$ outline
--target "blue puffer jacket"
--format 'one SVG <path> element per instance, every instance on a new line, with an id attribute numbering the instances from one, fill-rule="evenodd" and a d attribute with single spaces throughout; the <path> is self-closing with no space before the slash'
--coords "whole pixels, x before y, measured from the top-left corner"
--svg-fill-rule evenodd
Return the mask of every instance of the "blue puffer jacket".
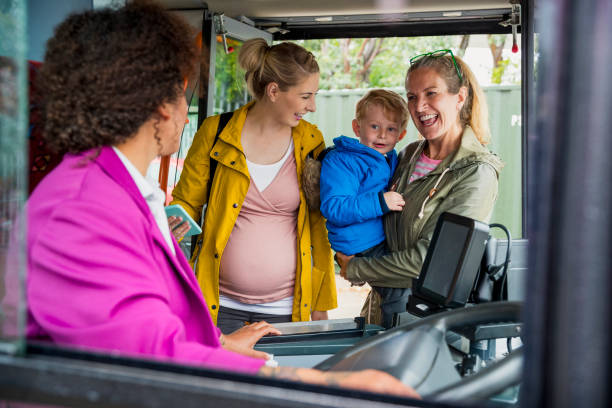
<path id="1" fill-rule="evenodd" d="M 361 144 L 358 139 L 341 136 L 334 139 L 335 149 L 331 149 L 322 162 L 320 182 L 321 212 L 327 220 L 328 237 L 333 249 L 349 255 L 361 252 L 384 241 L 385 237 L 382 222 L 382 215 L 389 210 L 384 203 L 382 195 L 387 190 L 389 181 L 397 164 L 397 153 L 393 150 L 387 153 L 387 157 L 373 149 Z"/>

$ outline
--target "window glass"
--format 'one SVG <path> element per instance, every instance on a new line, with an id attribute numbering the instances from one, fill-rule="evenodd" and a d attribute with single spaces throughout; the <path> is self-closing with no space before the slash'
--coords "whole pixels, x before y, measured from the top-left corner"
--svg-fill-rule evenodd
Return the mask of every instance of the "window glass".
<path id="1" fill-rule="evenodd" d="M 419 37 L 305 40 L 297 42 L 312 51 L 319 63 L 321 72 L 320 91 L 317 96 L 317 111 L 307 115 L 306 120 L 316 124 L 323 133 L 327 145 L 331 145 L 334 138 L 340 135 L 354 136 L 350 123 L 354 117 L 356 103 L 370 88 L 385 88 L 393 90 L 405 97 L 404 81 L 410 57 L 439 49 L 451 49 L 455 55 L 462 57 L 473 71 L 484 90 L 488 102 L 492 141 L 487 147 L 500 156 L 505 165 L 500 175 L 499 196 L 490 222 L 501 223 L 508 227 L 515 238 L 522 237 L 521 148 L 521 53 L 512 53 L 512 35 L 471 35 Z M 396 147 L 398 151 L 419 137 L 414 126 L 410 120 L 407 135 Z M 520 35 L 516 41 L 520 46 Z"/>
<path id="2" fill-rule="evenodd" d="M 215 69 L 214 108 L 211 116 L 236 109 L 248 102 L 249 96 L 244 78 L 244 71 L 238 66 L 238 54 L 243 42 L 238 40 L 227 37 L 228 54 L 225 51 L 220 34 L 216 39 L 215 56 Z M 171 200 L 171 195 L 173 190 L 180 178 L 185 158 L 197 131 L 198 117 L 198 99 L 196 94 L 190 102 L 188 115 L 189 123 L 185 125 L 181 138 L 181 142 L 179 150 L 171 156 L 170 160 L 167 191 L 168 201 Z M 148 173 L 149 177 L 157 178 L 160 160 L 158 157 L 149 168 Z"/>
<path id="3" fill-rule="evenodd" d="M 215 79 L 214 102 L 214 115 L 235 110 L 249 101 L 249 96 L 244 76 L 244 72 L 240 67 L 238 63 L 238 55 L 243 42 L 239 40 L 227 37 L 227 41 L 228 53 L 226 53 L 224 47 L 221 36 L 217 36 L 217 44 L 215 52 L 216 56 L 215 65 Z"/>
<path id="4" fill-rule="evenodd" d="M 419 37 L 305 40 L 296 42 L 313 52 L 320 66 L 321 76 L 316 112 L 308 114 L 305 119 L 317 125 L 322 132 L 327 146 L 332 145 L 334 138 L 340 135 L 354 136 L 351 125 L 357 101 L 371 88 L 384 88 L 392 90 L 405 97 L 404 81 L 410 57 L 439 49 L 451 49 L 455 55 L 462 57 L 473 71 L 484 91 L 488 102 L 491 131 L 491 142 L 487 147 L 501 157 L 505 165 L 500 175 L 498 197 L 491 219 L 491 223 L 500 223 L 508 227 L 513 237 L 518 238 L 522 236 L 521 91 L 521 54 L 512 52 L 512 35 L 460 35 Z M 330 317 L 337 318 L 351 317 L 359 314 L 363 302 L 369 291 L 369 286 L 352 287 L 343 279 L 336 279 L 341 307 L 329 312 Z M 398 152 L 409 143 L 418 140 L 419 136 L 410 119 L 406 137 L 395 146 Z M 505 234 L 500 229 L 493 229 L 492 234 L 499 238 L 505 238 Z M 516 41 L 520 45 L 520 35 Z"/>
<path id="5" fill-rule="evenodd" d="M 15 352 L 22 348 L 25 331 L 25 312 L 24 285 L 26 268 L 25 253 L 25 224 L 21 216 L 27 191 L 26 174 L 26 122 L 27 118 L 26 67 L 25 2 L 18 2 L 7 3 L 0 8 L 0 38 L 12 40 L 0 42 L 0 352 Z"/>
<path id="6" fill-rule="evenodd" d="M 333 138 L 342 135 L 354 136 L 351 127 L 356 102 L 371 88 L 385 88 L 393 90 L 405 97 L 404 80 L 411 56 L 439 49 L 452 49 L 454 54 L 463 57 L 475 74 L 485 93 L 488 103 L 492 138 L 488 148 L 500 156 L 505 165 L 500 175 L 498 199 L 490 221 L 503 224 L 509 228 L 514 238 L 522 237 L 521 146 L 521 83 L 520 52 L 512 53 L 512 35 L 462 35 L 455 36 L 311 40 L 295 41 L 314 53 L 320 66 L 321 75 L 320 90 L 317 96 L 317 111 L 307 115 L 306 119 L 318 126 L 323 133 L 326 144 L 331 146 Z M 229 54 L 225 52 L 221 36 L 218 36 L 216 49 L 214 106 L 213 115 L 236 109 L 248 101 L 249 97 L 243 72 L 238 65 L 237 59 L 242 42 L 228 37 L 227 42 Z M 179 179 L 184 160 L 197 128 L 197 102 L 193 101 L 190 107 L 190 121 L 183 133 L 180 150 L 171 159 L 168 183 L 168 196 Z M 354 307 L 342 308 L 342 314 L 333 317 L 355 316 L 359 311 L 363 296 L 367 293 L 367 287 L 345 289 L 355 295 Z M 419 137 L 414 126 L 410 120 L 407 135 L 396 147 L 398 151 Z M 501 238 L 506 238 L 502 231 L 495 229 L 491 233 Z M 153 170 L 157 176 L 158 167 Z"/>

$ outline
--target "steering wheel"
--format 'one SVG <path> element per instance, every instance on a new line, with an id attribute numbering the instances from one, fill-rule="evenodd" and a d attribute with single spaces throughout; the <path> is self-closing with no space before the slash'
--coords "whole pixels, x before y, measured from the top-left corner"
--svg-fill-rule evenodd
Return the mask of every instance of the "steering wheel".
<path id="1" fill-rule="evenodd" d="M 521 302 L 492 302 L 436 314 L 407 325 L 394 328 L 376 336 L 370 337 L 318 364 L 315 368 L 326 371 L 356 371 L 364 369 L 376 369 L 389 373 L 413 388 L 425 398 L 436 401 L 482 401 L 499 393 L 508 387 L 519 383 L 521 378 L 522 362 L 522 349 L 518 349 L 502 359 L 493 363 L 470 376 L 461 377 L 455 366 L 451 353 L 446 341 L 446 334 L 448 330 L 490 323 L 520 322 Z"/>

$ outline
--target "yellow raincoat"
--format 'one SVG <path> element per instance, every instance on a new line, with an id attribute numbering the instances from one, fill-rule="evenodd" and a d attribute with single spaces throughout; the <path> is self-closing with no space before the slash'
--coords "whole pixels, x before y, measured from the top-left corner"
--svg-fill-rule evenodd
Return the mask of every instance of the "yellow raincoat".
<path id="1" fill-rule="evenodd" d="M 206 119 L 197 133 L 186 158 L 180 180 L 173 192 L 173 204 L 179 204 L 196 220 L 200 219 L 204 204 L 208 204 L 205 215 L 201 245 L 197 246 L 191 261 L 193 268 L 213 319 L 216 323 L 219 307 L 219 268 L 224 249 L 232 231 L 249 187 L 250 177 L 241 143 L 241 133 L 250 103 L 235 111 L 213 147 L 219 119 L 218 115 Z M 337 301 L 332 253 L 327 237 L 324 219 L 318 210 L 312 212 L 306 204 L 303 190 L 300 181 L 300 203 L 297 222 L 297 259 L 292 321 L 309 321 L 311 311 L 325 311 L 337 307 Z M 315 157 L 324 147 L 323 135 L 316 127 L 302 119 L 292 132 L 298 180 L 301 180 L 305 159 L 312 151 Z M 210 195 L 208 191 L 209 168 L 211 156 L 218 162 Z"/>

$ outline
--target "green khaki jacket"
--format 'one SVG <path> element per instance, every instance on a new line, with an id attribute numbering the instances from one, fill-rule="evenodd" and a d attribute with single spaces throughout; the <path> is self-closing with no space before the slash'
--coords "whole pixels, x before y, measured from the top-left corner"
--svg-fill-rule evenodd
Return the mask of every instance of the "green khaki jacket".
<path id="1" fill-rule="evenodd" d="M 196 248 L 191 263 L 212 317 L 216 323 L 219 307 L 219 270 L 221 258 L 242 206 L 250 183 L 250 177 L 241 143 L 241 132 L 251 103 L 235 111 L 216 143 L 212 146 L 219 121 L 218 115 L 206 119 L 196 134 L 192 145 L 187 155 L 179 182 L 173 191 L 173 204 L 180 204 L 195 221 L 200 219 L 203 206 L 207 203 L 201 248 Z M 312 211 L 308 209 L 300 181 L 300 202 L 297 220 L 297 260 L 292 321 L 309 321 L 311 311 L 325 311 L 337 307 L 337 301 L 332 253 L 327 237 L 324 219 L 318 210 Z M 312 152 L 315 158 L 324 147 L 322 133 L 313 125 L 303 120 L 292 130 L 298 180 L 302 179 L 305 158 Z M 218 161 L 210 196 L 208 191 L 209 167 L 211 156 Z"/>
<path id="2" fill-rule="evenodd" d="M 416 162 L 427 144 L 425 140 L 415 142 L 407 146 L 400 154 L 399 163 L 391 183 L 398 192 L 402 194 L 406 202 L 405 206 L 401 212 L 391 212 L 384 216 L 384 223 L 387 245 L 391 253 L 380 258 L 354 258 L 348 263 L 347 278 L 353 282 L 367 282 L 372 286 L 403 288 L 412 288 L 412 280 L 418 277 L 428 249 L 439 216 L 444 212 L 450 212 L 485 222 L 489 222 L 498 191 L 498 176 L 503 164 L 500 159 L 480 144 L 470 127 L 465 128 L 459 149 L 446 158 L 428 175 L 409 184 L 410 175 L 413 173 Z"/>

